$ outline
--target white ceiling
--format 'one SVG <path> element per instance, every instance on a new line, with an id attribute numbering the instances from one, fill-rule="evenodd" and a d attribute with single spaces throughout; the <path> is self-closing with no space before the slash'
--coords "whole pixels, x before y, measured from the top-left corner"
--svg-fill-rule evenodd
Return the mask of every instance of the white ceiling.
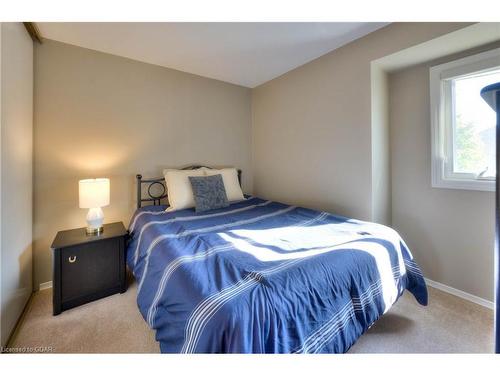
<path id="1" fill-rule="evenodd" d="M 341 23 L 332 23 L 37 23 L 42 37 L 170 68 L 253 88 L 301 65 L 386 25 L 388 23 Z"/>

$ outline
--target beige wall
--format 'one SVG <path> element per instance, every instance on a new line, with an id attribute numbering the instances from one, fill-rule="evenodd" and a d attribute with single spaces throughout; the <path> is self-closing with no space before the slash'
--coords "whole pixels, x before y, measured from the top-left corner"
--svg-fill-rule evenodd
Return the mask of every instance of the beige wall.
<path id="1" fill-rule="evenodd" d="M 235 166 L 243 169 L 243 188 L 248 192 L 252 191 L 251 157 L 251 98 L 249 89 L 169 69 L 47 40 L 35 48 L 35 111 L 34 236 L 35 286 L 52 279 L 50 244 L 57 231 L 85 225 L 86 210 L 78 208 L 78 179 L 94 177 L 109 177 L 111 181 L 111 204 L 104 208 L 105 222 L 122 221 L 127 225 L 135 206 L 134 175 L 141 172 L 144 176 L 160 176 L 164 166 L 176 167 L 194 163 L 224 166 Z"/>
<path id="2" fill-rule="evenodd" d="M 389 127 L 387 73 L 383 70 L 372 64 L 371 67 L 371 174 L 372 178 L 371 195 L 371 207 L 372 211 L 371 220 L 375 222 L 387 225 L 391 225 L 391 185 L 390 162 Z"/>
<path id="3" fill-rule="evenodd" d="M 371 91 L 370 61 L 466 26 L 466 24 L 440 23 L 410 23 L 406 24 L 392 24 L 302 66 L 253 90 L 253 144 L 254 192 L 261 196 L 329 211 L 361 219 L 386 218 L 387 214 L 388 195 L 378 188 L 373 196 L 372 183 Z M 388 168 L 388 160 L 375 161 L 377 168 Z M 386 200 L 382 205 L 372 202 L 372 198 Z M 379 181 L 380 185 L 388 187 L 387 181 Z"/>
<path id="4" fill-rule="evenodd" d="M 389 76 L 390 107 L 390 125 L 392 180 L 392 225 L 403 235 L 427 277 L 433 280 L 491 301 L 493 300 L 493 253 L 494 231 L 494 192 L 488 192 L 435 188 L 431 188 L 431 149 L 429 87 L 429 67 L 486 50 L 500 47 L 500 42 L 463 53 L 458 54 L 396 72 Z"/>
<path id="5" fill-rule="evenodd" d="M 1 96 L 0 115 L 0 193 L 0 207 L 1 299 L 1 346 L 5 344 L 23 310 L 32 291 L 32 204 L 33 124 L 33 44 L 22 23 L 1 23 L 0 28 L 0 59 L 1 71 L 0 76 Z"/>

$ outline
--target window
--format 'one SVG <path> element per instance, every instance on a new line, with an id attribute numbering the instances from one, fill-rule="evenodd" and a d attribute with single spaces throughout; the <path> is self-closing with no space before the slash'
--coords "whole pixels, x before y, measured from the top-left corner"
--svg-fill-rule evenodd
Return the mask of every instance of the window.
<path id="1" fill-rule="evenodd" d="M 432 161 L 432 187 L 478 190 L 494 191 L 496 174 L 496 113 L 481 99 L 480 90 L 484 87 L 493 83 L 500 82 L 500 48 L 430 68 L 431 108 Z"/>

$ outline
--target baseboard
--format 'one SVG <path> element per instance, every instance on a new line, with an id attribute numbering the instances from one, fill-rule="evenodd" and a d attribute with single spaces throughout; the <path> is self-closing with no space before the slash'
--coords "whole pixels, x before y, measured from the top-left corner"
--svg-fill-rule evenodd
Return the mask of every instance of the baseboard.
<path id="1" fill-rule="evenodd" d="M 430 286 L 461 298 L 477 304 L 488 308 L 494 310 L 494 302 L 487 300 L 471 294 L 463 291 L 435 281 L 425 278 L 426 283 Z"/>
<path id="2" fill-rule="evenodd" d="M 32 302 L 33 297 L 33 293 L 31 293 L 17 321 L 8 338 L 5 345 L 7 347 L 11 347 L 11 345 L 21 326 L 27 314 L 27 312 Z"/>
<path id="3" fill-rule="evenodd" d="M 48 282 L 41 283 L 39 286 L 39 290 L 43 290 L 52 288 L 52 281 L 48 281 Z"/>

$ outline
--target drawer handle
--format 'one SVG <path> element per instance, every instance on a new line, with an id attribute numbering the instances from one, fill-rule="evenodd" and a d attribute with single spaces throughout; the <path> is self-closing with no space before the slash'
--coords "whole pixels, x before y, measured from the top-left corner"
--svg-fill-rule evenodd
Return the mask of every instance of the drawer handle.
<path id="1" fill-rule="evenodd" d="M 68 259 L 69 263 L 72 263 L 76 262 L 77 257 L 75 256 L 70 256 Z"/>

